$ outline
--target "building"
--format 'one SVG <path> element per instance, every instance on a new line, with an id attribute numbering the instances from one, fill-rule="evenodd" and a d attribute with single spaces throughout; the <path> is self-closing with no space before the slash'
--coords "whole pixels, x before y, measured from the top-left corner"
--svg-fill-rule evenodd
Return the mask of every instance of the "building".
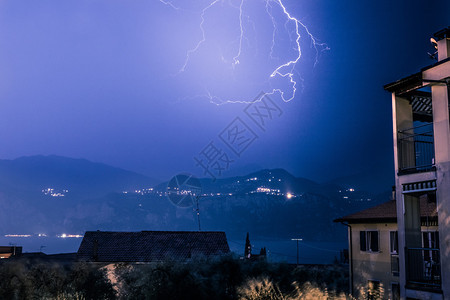
<path id="1" fill-rule="evenodd" d="M 407 77 L 386 85 L 384 88 L 392 94 L 392 107 L 395 173 L 397 220 L 398 225 L 399 279 L 401 299 L 450 299 L 450 123 L 449 116 L 450 48 L 450 26 L 434 34 L 433 42 L 437 50 L 437 62 Z M 437 227 L 439 238 L 439 247 L 424 247 L 422 241 L 420 211 L 420 197 L 425 195 L 437 205 Z M 427 253 L 431 253 L 433 257 L 434 270 L 437 275 L 430 276 L 427 270 Z"/>
<path id="2" fill-rule="evenodd" d="M 3 259 L 8 258 L 21 256 L 22 252 L 22 247 L 20 246 L 16 246 L 12 245 L 14 246 L 0 246 L 0 259 Z"/>
<path id="3" fill-rule="evenodd" d="M 267 251 L 265 247 L 261 248 L 259 254 L 256 254 L 252 253 L 252 247 L 249 236 L 249 233 L 247 232 L 243 259 L 254 260 L 262 260 L 267 258 Z"/>
<path id="4" fill-rule="evenodd" d="M 147 263 L 167 261 L 185 261 L 195 257 L 203 256 L 208 257 L 226 254 L 230 252 L 225 233 L 223 232 L 215 232 L 199 231 L 195 232 L 179 231 L 152 231 L 130 232 L 121 232 L 87 231 L 84 236 L 77 253 L 77 260 L 95 262 L 106 264 L 123 262 L 128 263 Z"/>
<path id="5" fill-rule="evenodd" d="M 352 295 L 357 299 L 367 298 L 372 299 L 400 299 L 400 280 L 397 216 L 396 209 L 397 205 L 395 199 L 376 206 L 335 220 L 344 224 L 348 227 L 349 246 L 350 290 Z M 421 197 L 420 202 L 421 219 L 422 247 L 436 248 L 437 236 L 437 215 L 435 202 L 431 202 L 427 197 Z M 426 263 L 425 269 L 430 275 L 434 273 L 433 255 L 432 251 L 426 253 L 425 259 Z"/>

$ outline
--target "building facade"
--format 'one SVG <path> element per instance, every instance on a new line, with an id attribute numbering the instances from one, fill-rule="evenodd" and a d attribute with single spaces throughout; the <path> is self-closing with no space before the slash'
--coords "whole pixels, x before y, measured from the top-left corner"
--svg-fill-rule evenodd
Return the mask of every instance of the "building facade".
<path id="1" fill-rule="evenodd" d="M 392 200 L 387 202 L 336 220 L 344 224 L 348 227 L 349 247 L 350 289 L 352 296 L 358 299 L 400 299 L 400 278 L 398 232 L 396 206 L 396 201 Z M 432 247 L 436 247 L 437 226 L 436 207 L 434 203 L 429 201 L 425 196 L 420 199 L 421 222 L 422 248 L 433 242 Z M 431 265 L 432 253 L 427 253 L 425 269 L 431 273 Z"/>
<path id="2" fill-rule="evenodd" d="M 0 246 L 0 259 L 10 258 L 15 257 L 20 257 L 22 254 L 22 247 L 20 246 Z"/>
<path id="3" fill-rule="evenodd" d="M 392 106 L 394 151 L 397 219 L 398 227 L 399 276 L 400 294 L 401 299 L 450 299 L 450 121 L 449 117 L 450 47 L 450 27 L 436 33 L 432 42 L 436 45 L 438 62 L 416 73 L 385 86 L 386 90 L 392 94 Z M 436 245 L 424 244 L 421 229 L 420 198 L 424 196 L 437 206 L 437 226 L 438 236 Z M 431 273 L 427 266 L 431 263 Z M 432 259 L 429 263 L 427 260 L 430 255 Z"/>

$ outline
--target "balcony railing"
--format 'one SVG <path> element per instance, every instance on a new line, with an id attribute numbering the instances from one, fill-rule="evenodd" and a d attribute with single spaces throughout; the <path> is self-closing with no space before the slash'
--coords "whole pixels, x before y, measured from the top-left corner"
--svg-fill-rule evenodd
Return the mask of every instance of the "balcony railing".
<path id="1" fill-rule="evenodd" d="M 433 123 L 427 123 L 427 124 L 404 130 L 398 132 L 398 157 L 399 173 L 404 174 L 428 171 L 433 169 L 434 165 L 434 144 Z"/>
<path id="2" fill-rule="evenodd" d="M 440 253 L 439 249 L 429 248 L 406 248 L 406 279 L 407 285 L 411 287 L 431 289 L 432 290 L 441 290 L 441 276 Z"/>

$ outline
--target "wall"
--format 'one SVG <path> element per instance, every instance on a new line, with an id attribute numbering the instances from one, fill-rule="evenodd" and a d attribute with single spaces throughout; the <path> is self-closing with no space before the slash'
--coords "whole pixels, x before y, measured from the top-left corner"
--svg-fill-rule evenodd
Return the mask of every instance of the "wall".
<path id="1" fill-rule="evenodd" d="M 363 293 L 366 292 L 369 280 L 381 281 L 382 299 L 389 299 L 391 296 L 391 283 L 399 283 L 399 276 L 392 276 L 391 267 L 390 238 L 390 231 L 397 231 L 397 225 L 394 223 L 379 223 L 375 224 L 352 224 L 353 254 L 353 268 L 354 272 L 353 283 L 354 296 L 358 299 L 363 298 Z M 375 230 L 379 232 L 379 252 L 365 252 L 360 250 L 360 231 L 371 231 Z"/>

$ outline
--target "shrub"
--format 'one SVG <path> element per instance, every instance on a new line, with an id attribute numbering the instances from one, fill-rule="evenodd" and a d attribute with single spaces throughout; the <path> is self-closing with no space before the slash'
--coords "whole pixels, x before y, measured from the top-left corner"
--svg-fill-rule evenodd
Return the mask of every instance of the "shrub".
<path id="1" fill-rule="evenodd" d="M 0 262 L 0 299 L 97 299 L 115 299 L 115 293 L 110 281 L 105 277 L 105 272 L 97 267 L 91 265 L 76 263 L 69 265 L 51 262 L 40 262 L 15 259 Z"/>
<path id="2" fill-rule="evenodd" d="M 346 268 L 339 266 L 301 266 L 297 267 L 292 265 L 276 263 L 269 263 L 265 261 L 255 261 L 241 260 L 231 255 L 218 258 L 197 258 L 185 263 L 165 262 L 153 264 L 126 266 L 122 265 L 116 266 L 116 275 L 119 279 L 120 284 L 119 293 L 120 297 L 124 299 L 222 299 L 280 299 L 302 299 L 300 295 L 304 295 L 306 290 L 311 294 L 318 295 L 322 292 L 325 297 L 336 297 L 346 291 L 348 287 L 348 280 Z"/>

